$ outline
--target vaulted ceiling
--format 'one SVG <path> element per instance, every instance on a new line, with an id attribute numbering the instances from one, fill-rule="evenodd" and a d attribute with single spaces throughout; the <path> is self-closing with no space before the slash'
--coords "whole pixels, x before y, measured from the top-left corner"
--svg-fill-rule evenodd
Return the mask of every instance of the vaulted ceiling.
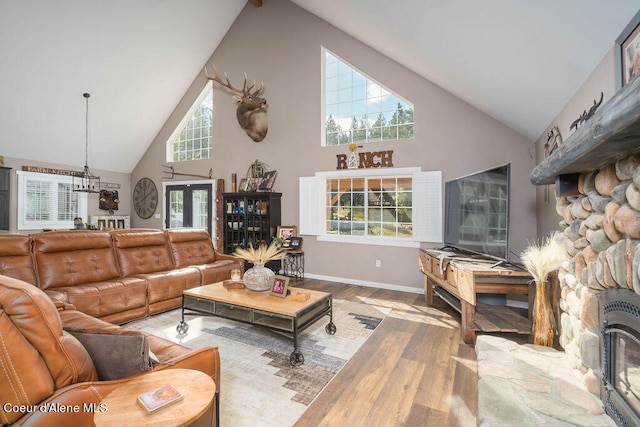
<path id="1" fill-rule="evenodd" d="M 0 0 L 0 130 L 0 155 L 81 167 L 85 160 L 85 107 L 83 93 L 90 92 L 90 162 L 91 168 L 130 173 L 244 6 L 255 7 L 244 0 L 27 0 Z M 560 0 L 515 1 L 511 0 L 400 0 L 290 0 L 533 140 L 537 139 L 613 45 L 617 37 L 640 8 L 639 0 Z"/>

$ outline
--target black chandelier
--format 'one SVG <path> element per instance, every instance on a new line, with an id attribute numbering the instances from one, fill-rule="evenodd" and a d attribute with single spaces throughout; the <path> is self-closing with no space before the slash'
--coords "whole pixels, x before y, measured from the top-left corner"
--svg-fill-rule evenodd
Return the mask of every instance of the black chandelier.
<path id="1" fill-rule="evenodd" d="M 99 193 L 100 189 L 100 177 L 92 174 L 88 165 L 88 153 L 89 131 L 89 101 L 90 93 L 84 93 L 83 96 L 86 100 L 86 109 L 85 132 L 85 165 L 82 172 L 78 172 L 73 175 L 73 184 L 72 188 L 74 192 L 95 193 Z"/>

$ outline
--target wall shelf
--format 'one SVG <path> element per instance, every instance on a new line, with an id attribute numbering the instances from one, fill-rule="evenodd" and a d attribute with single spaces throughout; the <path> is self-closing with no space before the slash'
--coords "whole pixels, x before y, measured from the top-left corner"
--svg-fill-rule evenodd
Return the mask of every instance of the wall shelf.
<path id="1" fill-rule="evenodd" d="M 584 123 L 571 135 L 548 157 L 541 162 L 533 171 L 531 175 L 531 182 L 535 185 L 554 184 L 558 176 L 579 173 L 589 172 L 621 159 L 640 152 L 640 79 L 636 78 L 620 90 L 607 102 L 600 107 L 591 118 Z"/>

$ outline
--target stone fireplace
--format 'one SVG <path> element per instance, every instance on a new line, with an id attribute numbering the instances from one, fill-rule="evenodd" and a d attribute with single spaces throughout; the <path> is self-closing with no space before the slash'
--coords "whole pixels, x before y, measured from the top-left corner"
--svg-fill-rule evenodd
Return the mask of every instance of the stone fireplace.
<path id="1" fill-rule="evenodd" d="M 599 312 L 599 293 L 609 289 L 627 290 L 630 296 L 640 291 L 640 280 L 638 276 L 638 260 L 635 255 L 637 250 L 640 257 L 640 192 L 640 158 L 634 156 L 626 158 L 599 170 L 579 175 L 579 195 L 557 198 L 557 211 L 564 217 L 561 224 L 566 240 L 566 246 L 571 260 L 558 274 L 561 293 L 559 324 L 559 342 L 574 366 L 581 374 L 588 389 L 595 394 L 599 393 L 602 374 L 600 364 L 600 348 L 601 324 Z"/>
<path id="2" fill-rule="evenodd" d="M 601 364 L 602 376 L 601 391 L 600 395 L 607 413 L 620 425 L 640 425 L 640 359 L 640 295 L 621 289 L 615 289 L 601 293 L 600 299 L 601 331 Z"/>
<path id="3" fill-rule="evenodd" d="M 640 81 L 636 79 L 622 89 L 562 145 L 539 165 L 532 174 L 533 184 L 556 184 L 556 211 L 561 217 L 559 228 L 570 259 L 558 273 L 560 296 L 558 315 L 559 341 L 576 373 L 590 392 L 601 397 L 607 412 L 619 425 L 639 425 L 640 405 L 640 319 L 632 320 L 640 315 L 640 154 Z"/>

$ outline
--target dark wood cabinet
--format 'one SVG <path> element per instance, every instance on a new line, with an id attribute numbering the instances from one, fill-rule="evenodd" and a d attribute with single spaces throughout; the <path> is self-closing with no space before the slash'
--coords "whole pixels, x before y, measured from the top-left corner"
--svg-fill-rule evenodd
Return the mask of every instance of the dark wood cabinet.
<path id="1" fill-rule="evenodd" d="M 0 230 L 9 230 L 10 224 L 10 174 L 11 168 L 7 167 L 0 167 Z"/>
<path id="2" fill-rule="evenodd" d="M 277 227 L 281 224 L 281 193 L 267 192 L 237 192 L 235 193 L 223 193 L 223 199 L 224 221 L 223 226 L 224 234 L 224 253 L 231 254 L 239 247 L 248 247 L 251 243 L 255 248 L 261 243 L 270 244 L 277 231 Z"/>

